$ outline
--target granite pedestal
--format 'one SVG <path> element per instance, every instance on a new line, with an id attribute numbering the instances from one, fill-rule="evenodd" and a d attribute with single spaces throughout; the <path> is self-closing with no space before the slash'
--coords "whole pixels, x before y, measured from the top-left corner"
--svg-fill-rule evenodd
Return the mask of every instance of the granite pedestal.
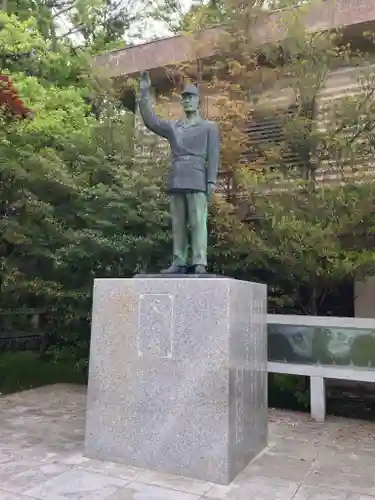
<path id="1" fill-rule="evenodd" d="M 266 324 L 266 286 L 227 278 L 208 278 L 192 279 L 185 277 L 171 279 L 166 278 L 95 279 L 94 291 L 85 452 L 88 457 L 148 469 L 172 473 L 227 485 L 267 444 L 267 369 Z"/>

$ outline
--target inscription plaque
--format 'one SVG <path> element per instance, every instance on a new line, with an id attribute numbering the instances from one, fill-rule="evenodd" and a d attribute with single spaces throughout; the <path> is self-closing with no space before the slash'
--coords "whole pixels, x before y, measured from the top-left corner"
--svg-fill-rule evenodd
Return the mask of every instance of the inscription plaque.
<path id="1" fill-rule="evenodd" d="M 140 294 L 139 301 L 138 326 L 138 340 L 137 344 L 139 357 L 146 357 L 144 356 L 172 359 L 173 355 L 173 296 L 168 294 Z"/>

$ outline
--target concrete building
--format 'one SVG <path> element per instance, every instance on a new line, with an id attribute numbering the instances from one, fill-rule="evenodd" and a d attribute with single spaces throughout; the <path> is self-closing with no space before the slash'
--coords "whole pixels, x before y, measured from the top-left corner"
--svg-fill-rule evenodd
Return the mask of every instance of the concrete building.
<path id="1" fill-rule="evenodd" d="M 182 112 L 178 100 L 173 95 L 172 69 L 183 61 L 194 60 L 197 55 L 192 53 L 192 44 L 186 36 L 180 35 L 106 53 L 97 58 L 98 65 L 123 88 L 125 105 L 135 113 L 135 125 L 137 130 L 141 128 L 137 112 L 135 97 L 131 91 L 126 91 L 126 78 L 137 77 L 140 71 L 149 70 L 154 88 L 153 94 L 156 103 L 162 102 L 165 115 L 174 118 L 180 117 Z M 345 39 L 362 48 L 365 41 L 364 33 L 375 30 L 375 0 L 323 0 L 314 4 L 302 15 L 307 31 L 314 32 L 342 28 Z M 321 105 L 360 91 L 358 77 L 363 69 L 363 67 L 344 67 L 333 70 L 328 74 L 320 98 Z M 281 21 L 285 15 L 285 10 L 272 12 L 255 26 L 253 38 L 260 45 L 281 40 L 287 35 Z M 355 314 L 361 317 L 375 317 L 375 278 L 371 278 L 368 283 L 356 285 Z M 287 88 L 270 91 L 259 96 L 259 103 L 266 101 L 277 109 L 290 107 L 292 97 Z M 200 44 L 204 49 L 200 56 L 204 61 L 213 57 L 212 41 L 216 39 L 222 28 L 214 27 L 203 33 Z M 137 155 L 157 155 L 165 147 L 162 140 L 158 140 L 150 134 L 147 144 Z M 216 97 L 212 91 L 207 90 L 204 95 L 204 104 L 208 118 L 214 114 Z M 333 182 L 338 180 L 337 172 L 324 168 L 318 172 L 318 180 Z M 366 176 L 373 177 L 374 165 L 367 162 L 356 172 L 348 175 L 361 177 Z M 366 65 L 367 70 L 373 66 Z"/>

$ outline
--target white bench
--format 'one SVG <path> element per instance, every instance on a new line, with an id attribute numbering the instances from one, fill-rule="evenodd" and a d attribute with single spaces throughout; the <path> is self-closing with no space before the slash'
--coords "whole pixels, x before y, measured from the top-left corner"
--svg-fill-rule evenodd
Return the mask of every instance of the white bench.
<path id="1" fill-rule="evenodd" d="M 375 368 L 364 368 L 352 366 L 346 366 L 309 364 L 268 361 L 268 372 L 273 373 L 296 375 L 306 376 L 310 377 L 310 405 L 311 417 L 317 421 L 324 421 L 326 412 L 325 379 L 348 380 L 362 382 L 375 382 Z M 375 319 L 353 318 L 329 317 L 322 317 L 290 315 L 267 315 L 267 323 L 272 324 L 296 326 L 312 326 L 332 328 L 340 328 L 375 329 Z"/>

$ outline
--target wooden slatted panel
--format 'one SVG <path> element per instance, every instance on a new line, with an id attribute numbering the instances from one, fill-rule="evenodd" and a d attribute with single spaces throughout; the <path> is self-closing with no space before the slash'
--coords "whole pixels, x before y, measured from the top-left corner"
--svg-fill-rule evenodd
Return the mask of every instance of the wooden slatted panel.
<path id="1" fill-rule="evenodd" d="M 332 123 L 333 115 L 331 111 L 334 106 L 339 106 L 343 99 L 351 96 L 360 98 L 361 94 L 364 96 L 363 81 L 367 74 L 370 75 L 375 74 L 375 65 L 370 66 L 340 69 L 331 72 L 320 95 L 319 102 L 319 108 L 320 130 L 324 131 L 325 129 L 334 127 L 335 123 Z M 317 180 L 320 182 L 334 184 L 341 184 L 350 181 L 360 182 L 362 180 L 367 182 L 375 180 L 375 172 L 374 163 L 372 155 L 365 155 L 354 162 L 348 160 L 343 168 L 335 163 L 334 159 L 324 162 L 317 172 Z"/>
<path id="2" fill-rule="evenodd" d="M 343 68 L 330 73 L 318 100 L 318 126 L 321 131 L 332 125 L 327 123 L 331 116 L 330 109 L 335 105 L 339 105 L 340 101 L 349 96 L 359 96 L 363 91 L 361 79 L 364 74 L 375 74 L 375 64 L 374 66 Z M 254 118 L 250 121 L 248 129 L 253 141 L 258 141 L 264 147 L 277 147 L 285 140 L 285 136 L 277 122 L 282 121 L 281 117 L 285 110 L 293 104 L 293 92 L 284 91 L 281 96 L 269 94 L 261 97 L 259 101 L 261 105 L 259 114 L 261 115 L 263 106 L 273 111 L 268 118 L 265 114 L 262 118 Z M 338 185 L 348 182 L 367 182 L 375 180 L 375 164 L 373 155 L 369 154 L 354 163 L 348 159 L 343 169 L 339 168 L 333 159 L 324 162 L 316 172 L 316 180 L 320 183 Z M 275 166 L 274 179 L 272 190 L 277 189 L 286 190 L 291 189 L 294 184 L 293 174 L 289 172 L 288 178 L 283 178 L 279 166 L 285 164 L 291 167 L 300 167 L 303 162 L 302 156 L 296 152 L 283 155 L 282 161 Z M 249 162 L 256 160 L 256 147 L 254 151 L 250 151 Z"/>
<path id="3" fill-rule="evenodd" d="M 249 135 L 250 146 L 246 156 L 249 163 L 255 162 L 260 158 L 265 158 L 267 166 L 272 167 L 274 166 L 277 171 L 282 166 L 289 168 L 298 167 L 302 165 L 302 159 L 300 153 L 287 146 L 288 140 L 285 130 L 284 123 L 289 114 L 293 114 L 293 109 L 282 109 L 278 108 L 271 115 L 265 116 L 258 113 L 254 113 L 246 128 Z M 275 165 L 275 159 L 270 158 L 269 152 L 277 149 L 280 153 L 280 158 Z"/>

